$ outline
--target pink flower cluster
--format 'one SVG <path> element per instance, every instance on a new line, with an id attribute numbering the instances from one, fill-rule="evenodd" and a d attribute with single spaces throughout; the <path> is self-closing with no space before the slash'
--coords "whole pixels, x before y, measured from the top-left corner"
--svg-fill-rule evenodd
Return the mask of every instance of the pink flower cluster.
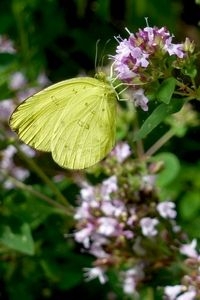
<path id="1" fill-rule="evenodd" d="M 80 196 L 80 205 L 77 209 L 75 216 L 77 222 L 76 231 L 74 235 L 77 242 L 82 244 L 86 251 L 95 257 L 94 266 L 91 268 L 84 268 L 86 281 L 98 278 L 102 285 L 108 280 L 107 272 L 110 267 L 117 268 L 124 293 L 128 295 L 138 295 L 138 286 L 151 277 L 151 273 L 148 268 L 153 262 L 159 265 L 159 255 L 157 251 L 157 244 L 161 243 L 170 252 L 173 248 L 172 255 L 179 256 L 185 255 L 189 258 L 184 262 L 186 268 L 191 269 L 191 274 L 185 275 L 180 285 L 172 286 L 166 286 L 164 289 L 164 299 L 171 300 L 194 300 L 198 294 L 198 286 L 200 282 L 200 276 L 199 272 L 200 262 L 200 257 L 196 249 L 196 239 L 190 244 L 184 244 L 177 243 L 179 230 L 174 219 L 176 216 L 175 204 L 170 201 L 159 202 L 149 206 L 141 203 L 132 203 L 120 195 L 122 191 L 117 177 L 114 175 L 104 180 L 101 184 L 94 186 L 87 184 L 81 189 Z M 149 179 L 150 175 L 145 175 L 141 186 L 144 190 L 146 194 L 146 200 L 148 203 L 148 192 L 152 191 L 154 182 Z M 167 258 L 161 254 L 161 263 Z M 177 233 L 177 239 L 173 242 L 173 235 Z M 155 258 L 151 247 L 155 245 Z M 150 253 L 148 249 L 148 240 L 150 244 Z M 172 236 L 168 231 L 171 226 Z"/>
<path id="2" fill-rule="evenodd" d="M 134 100 L 135 107 L 141 107 L 142 110 L 147 111 L 149 98 L 148 96 L 152 94 L 152 83 L 157 81 L 158 87 L 161 80 L 171 77 L 177 76 L 177 70 L 183 76 L 182 70 L 191 65 L 193 60 L 190 55 L 194 50 L 194 45 L 187 37 L 184 43 L 173 43 L 173 35 L 164 27 L 159 28 L 155 26 L 151 27 L 147 26 L 134 34 L 127 29 L 129 37 L 124 39 L 120 37 L 116 37 L 118 44 L 115 55 L 109 57 L 114 61 L 113 66 L 116 76 L 126 87 L 126 91 L 130 96 L 129 98 Z M 176 74 L 174 71 L 176 68 Z"/>
<path id="3" fill-rule="evenodd" d="M 146 274 L 146 268 L 152 260 L 158 261 L 158 256 L 152 257 L 148 256 L 148 242 L 154 244 L 156 248 L 160 238 L 163 244 L 163 237 L 170 237 L 170 234 L 166 232 L 166 222 L 171 228 L 172 232 L 176 230 L 175 222 L 176 212 L 174 203 L 170 201 L 158 202 L 156 195 L 154 199 L 155 188 L 154 190 L 155 179 L 153 174 L 141 174 L 136 172 L 137 166 L 131 171 L 129 162 L 125 160 L 130 154 L 128 145 L 120 143 L 112 152 L 110 158 L 113 162 L 113 156 L 117 156 L 120 166 L 116 175 L 112 175 L 94 187 L 86 182 L 80 192 L 80 205 L 78 206 L 74 217 L 77 222 L 74 235 L 76 242 L 81 243 L 86 251 L 95 257 L 95 260 L 92 268 L 84 268 L 86 280 L 90 280 L 98 277 L 101 283 L 105 283 L 108 279 L 106 272 L 111 267 L 121 270 L 119 276 L 123 289 L 126 294 L 137 294 L 137 287 L 145 278 L 151 276 Z M 154 204 L 148 205 L 148 201 L 154 200 Z M 119 155 L 121 148 L 123 155 Z M 166 240 L 166 248 L 169 244 Z M 134 183 L 138 181 L 138 186 Z M 127 194 L 131 190 L 132 194 Z M 123 168 L 120 167 L 123 162 Z M 152 255 L 154 255 L 151 248 Z"/>
<path id="4" fill-rule="evenodd" d="M 3 187 L 6 189 L 10 189 L 14 188 L 15 185 L 13 184 L 12 180 L 9 179 L 9 177 L 5 179 L 2 175 L 4 172 L 5 174 L 15 178 L 20 181 L 23 181 L 28 178 L 30 174 L 29 170 L 26 169 L 20 166 L 17 166 L 14 161 L 14 157 L 17 153 L 17 149 L 12 145 L 9 145 L 8 147 L 0 152 L 2 158 L 0 162 L 0 169 L 2 170 L 2 174 L 0 174 L 0 182 L 3 182 Z M 28 157 L 34 157 L 35 155 L 35 151 L 23 143 L 21 146 L 20 144 L 20 150 L 25 153 Z"/>
<path id="5" fill-rule="evenodd" d="M 85 248 L 89 248 L 89 252 L 99 258 L 102 257 L 108 257 L 108 253 L 103 250 L 112 238 L 116 241 L 122 237 L 130 239 L 134 236 L 131 229 L 132 217 L 128 212 L 123 202 L 117 198 L 113 197 L 118 188 L 117 183 L 117 179 L 115 175 L 103 181 L 101 185 L 97 187 L 87 186 L 81 190 L 81 198 L 82 202 L 75 215 L 75 219 L 81 221 L 79 225 L 81 229 L 75 233 L 75 239 L 83 244 Z"/>
<path id="6" fill-rule="evenodd" d="M 0 53 L 7 53 L 12 54 L 16 52 L 13 42 L 13 41 L 8 38 L 8 37 L 0 35 Z"/>
<path id="7" fill-rule="evenodd" d="M 167 54 L 170 56 L 174 55 L 179 58 L 183 58 L 185 54 L 183 44 L 178 44 L 172 43 L 173 36 L 171 36 L 168 30 L 164 27 L 160 28 L 154 27 L 145 27 L 144 30 L 140 29 L 135 35 L 127 30 L 130 35 L 128 39 L 123 39 L 120 37 L 116 38 L 119 43 L 117 47 L 116 54 L 113 58 L 114 60 L 114 68 L 116 72 L 118 78 L 122 80 L 122 81 L 134 83 L 145 82 L 146 78 L 143 78 L 143 73 L 145 69 L 152 65 L 152 59 L 159 58 L 162 60 L 164 55 Z"/>
<path id="8" fill-rule="evenodd" d="M 164 290 L 166 298 L 166 300 L 192 300 L 199 299 L 200 297 L 200 293 L 199 289 L 200 283 L 200 255 L 197 250 L 197 242 L 198 241 L 194 240 L 191 243 L 187 244 L 182 244 L 180 248 L 180 253 L 188 258 L 183 262 L 183 264 L 188 271 L 186 275 L 184 275 L 182 279 L 180 284 L 172 286 L 166 286 Z"/>

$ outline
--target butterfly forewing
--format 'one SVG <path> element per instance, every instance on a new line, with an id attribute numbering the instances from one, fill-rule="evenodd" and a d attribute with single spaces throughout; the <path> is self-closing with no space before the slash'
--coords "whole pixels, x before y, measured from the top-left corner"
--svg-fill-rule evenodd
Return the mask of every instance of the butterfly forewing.
<path id="1" fill-rule="evenodd" d="M 50 144 L 51 146 L 52 127 L 54 127 L 59 118 L 60 115 L 66 105 L 66 100 L 72 96 L 68 92 L 67 97 L 65 91 L 68 84 L 68 80 L 58 83 L 53 85 L 41 91 L 30 97 L 18 106 L 11 116 L 10 121 L 10 125 L 13 130 L 16 131 L 22 141 L 31 146 L 39 150 L 46 151 L 51 151 Z"/>

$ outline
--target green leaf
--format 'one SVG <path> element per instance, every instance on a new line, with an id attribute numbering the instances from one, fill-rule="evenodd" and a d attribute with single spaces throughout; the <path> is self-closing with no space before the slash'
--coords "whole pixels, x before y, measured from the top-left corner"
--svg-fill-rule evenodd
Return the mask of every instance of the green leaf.
<path id="1" fill-rule="evenodd" d="M 17 230 L 12 230 L 14 229 L 10 226 L 6 224 L 1 224 L 0 229 L 0 234 L 1 234 L 0 238 L 0 242 L 6 246 L 14 250 L 16 250 L 26 254 L 33 255 L 34 253 L 34 244 L 31 233 L 29 225 L 27 223 L 23 223 L 18 227 L 17 225 Z"/>
<path id="2" fill-rule="evenodd" d="M 171 104 L 167 104 L 163 103 L 158 106 L 145 121 L 139 130 L 135 135 L 134 137 L 134 141 L 145 138 L 151 131 L 155 128 L 168 116 L 179 111 L 183 105 L 184 103 L 184 101 L 179 99 L 174 99 L 174 97 L 170 103 Z"/>
<path id="3" fill-rule="evenodd" d="M 170 77 L 163 81 L 160 86 L 157 93 L 157 99 L 160 101 L 164 102 L 165 104 L 169 104 L 175 89 L 176 83 L 176 79 L 174 77 Z"/>
<path id="4" fill-rule="evenodd" d="M 158 186 L 160 187 L 164 187 L 166 186 L 175 179 L 178 174 L 180 170 L 180 163 L 178 159 L 174 154 L 166 152 L 162 152 L 164 153 L 160 153 L 155 156 L 154 156 L 153 160 L 163 162 L 163 169 L 158 173 L 156 181 Z"/>
<path id="5" fill-rule="evenodd" d="M 14 195 L 9 195 L 5 198 L 4 202 L 6 206 L 14 216 L 19 216 L 21 220 L 26 223 L 30 224 L 31 228 L 33 229 L 37 228 L 40 224 L 44 223 L 47 217 L 52 214 L 55 213 L 55 209 L 35 196 L 27 192 L 23 192 L 20 190 L 16 190 Z M 40 193 L 48 195 L 48 189 L 45 190 L 45 186 L 40 186 L 35 184 L 31 186 L 33 188 Z"/>
<path id="6" fill-rule="evenodd" d="M 83 279 L 83 273 L 81 272 L 80 271 L 84 265 L 85 264 L 78 265 L 77 261 L 66 261 L 66 265 L 61 266 L 57 263 L 51 259 L 44 259 L 40 262 L 43 270 L 45 274 L 48 279 L 54 282 L 58 282 L 59 288 L 65 290 L 70 289 L 79 284 Z"/>
<path id="7" fill-rule="evenodd" d="M 97 15 L 99 15 L 102 20 L 109 20 L 110 16 L 110 1 L 100 0 L 96 1 L 98 2 L 98 6 Z"/>
<path id="8" fill-rule="evenodd" d="M 83 17 L 87 8 L 87 0 L 78 0 L 76 1 L 77 9 L 77 13 L 79 17 Z"/>
<path id="9" fill-rule="evenodd" d="M 180 206 L 180 212 L 183 219 L 189 221 L 199 216 L 200 205 L 199 196 L 199 191 L 196 191 L 193 190 L 186 192 L 181 199 Z"/>
<path id="10" fill-rule="evenodd" d="M 192 65 L 187 66 L 184 70 L 183 68 L 182 71 L 183 74 L 188 76 L 192 78 L 195 78 L 197 74 L 197 69 Z"/>

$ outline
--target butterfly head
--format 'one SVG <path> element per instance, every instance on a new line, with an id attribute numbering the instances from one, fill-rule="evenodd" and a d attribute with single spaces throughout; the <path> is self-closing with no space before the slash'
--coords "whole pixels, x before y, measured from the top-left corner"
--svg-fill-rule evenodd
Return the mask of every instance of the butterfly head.
<path id="1" fill-rule="evenodd" d="M 95 78 L 99 80 L 104 82 L 108 82 L 109 81 L 108 78 L 104 72 L 100 71 L 101 72 L 97 72 L 95 75 Z"/>

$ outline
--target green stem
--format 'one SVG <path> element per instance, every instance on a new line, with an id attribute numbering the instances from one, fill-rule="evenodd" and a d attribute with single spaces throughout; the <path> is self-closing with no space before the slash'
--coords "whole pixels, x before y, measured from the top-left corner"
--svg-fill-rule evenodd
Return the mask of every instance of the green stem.
<path id="1" fill-rule="evenodd" d="M 27 191 L 41 199 L 51 205 L 57 208 L 63 213 L 67 215 L 72 215 L 66 207 L 55 201 L 45 195 L 34 189 L 32 187 L 25 184 L 19 181 L 15 178 L 11 176 L 6 173 L 3 172 L 4 177 L 8 178 L 15 186 L 23 190 Z"/>
<path id="2" fill-rule="evenodd" d="M 168 131 L 159 139 L 146 151 L 145 156 L 148 157 L 152 156 L 152 155 L 156 152 L 170 139 L 174 136 L 174 131 L 175 130 L 171 129 Z"/>
<path id="3" fill-rule="evenodd" d="M 29 59 L 30 53 L 28 37 L 27 31 L 28 29 L 26 24 L 25 23 L 25 18 L 27 17 L 24 12 L 25 10 L 25 2 L 13 0 L 12 3 L 12 9 L 13 13 L 16 23 L 16 25 L 19 37 L 21 53 L 25 64 L 28 64 L 30 60 Z"/>
<path id="4" fill-rule="evenodd" d="M 32 171 L 34 171 L 49 187 L 57 198 L 58 201 L 62 204 L 68 209 L 69 209 L 69 212 L 73 213 L 74 209 L 64 196 L 62 194 L 56 186 L 45 174 L 42 170 L 34 161 L 34 160 L 29 157 L 26 156 L 21 150 L 19 146 L 15 144 L 16 149 L 17 149 L 20 156 L 28 165 Z"/>
<path id="5" fill-rule="evenodd" d="M 136 152 L 139 159 L 143 159 L 144 157 L 144 148 L 143 141 L 140 139 L 136 141 Z M 137 113 L 136 112 L 135 121 L 135 131 L 138 132 L 139 130 L 139 125 Z"/>
<path id="6" fill-rule="evenodd" d="M 141 159 L 144 157 L 144 149 L 142 140 L 141 139 L 137 141 L 136 142 L 136 146 L 138 158 Z"/>
<path id="7" fill-rule="evenodd" d="M 186 101 L 189 101 L 197 99 L 198 100 L 196 97 L 197 96 L 191 95 L 186 97 L 186 94 L 184 93 L 179 92 L 175 91 L 174 94 L 177 95 L 184 97 L 185 102 Z"/>
<path id="8" fill-rule="evenodd" d="M 180 87 L 181 89 L 186 90 L 185 96 L 190 95 L 194 93 L 194 90 L 188 86 L 187 86 L 183 83 L 178 80 L 176 80 L 176 85 Z"/>

